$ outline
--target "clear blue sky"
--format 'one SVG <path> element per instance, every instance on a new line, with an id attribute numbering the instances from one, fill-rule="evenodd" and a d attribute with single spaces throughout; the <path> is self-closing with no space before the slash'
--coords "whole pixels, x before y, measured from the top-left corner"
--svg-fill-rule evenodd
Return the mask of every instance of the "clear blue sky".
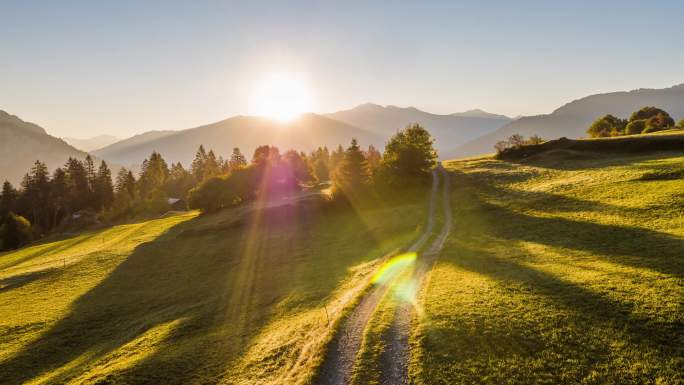
<path id="1" fill-rule="evenodd" d="M 261 74 L 282 69 L 305 74 L 315 99 L 315 111 L 328 112 L 369 101 L 381 104 L 410 105 L 438 114 L 477 108 L 510 115 L 547 113 L 563 103 L 592 93 L 639 88 L 661 88 L 684 82 L 684 1 L 457 1 L 431 2 L 345 1 L 293 2 L 277 1 L 223 2 L 183 1 L 0 1 L 0 108 L 46 127 L 53 135 L 84 137 L 102 133 L 126 136 L 148 130 L 187 128 L 247 112 L 247 93 Z"/>

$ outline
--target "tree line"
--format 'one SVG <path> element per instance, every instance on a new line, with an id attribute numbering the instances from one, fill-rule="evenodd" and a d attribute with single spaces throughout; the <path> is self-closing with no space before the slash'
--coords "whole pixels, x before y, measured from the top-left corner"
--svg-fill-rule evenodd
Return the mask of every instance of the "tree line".
<path id="1" fill-rule="evenodd" d="M 210 212 L 238 204 L 255 198 L 257 194 L 268 196 L 291 192 L 303 184 L 328 180 L 332 182 L 331 191 L 333 200 L 352 201 L 362 199 L 385 187 L 419 183 L 429 176 L 430 170 L 435 164 L 437 156 L 433 146 L 434 141 L 428 131 L 418 124 L 412 124 L 395 134 L 387 143 L 383 153 L 371 145 L 364 151 L 356 139 L 352 139 L 346 149 L 340 145 L 331 151 L 325 147 L 320 147 L 308 155 L 291 150 L 281 155 L 277 147 L 269 146 L 262 146 L 256 149 L 250 164 L 222 175 L 207 179 L 189 192 L 188 203 L 190 208 Z"/>
<path id="2" fill-rule="evenodd" d="M 684 128 L 684 118 L 675 125 L 674 119 L 665 111 L 659 108 L 651 106 L 646 106 L 632 113 L 629 119 L 622 119 L 610 114 L 608 114 L 595 120 L 586 132 L 593 138 L 622 136 L 627 135 L 643 134 L 675 128 Z"/>
<path id="3" fill-rule="evenodd" d="M 343 199 L 354 199 L 382 185 L 396 185 L 419 181 L 429 175 L 437 157 L 430 134 L 421 126 L 414 124 L 400 131 L 390 139 L 382 153 L 372 145 L 363 150 L 354 138 L 346 149 L 340 145 L 332 150 L 322 146 L 308 154 L 291 150 L 281 154 L 276 146 L 264 145 L 256 148 L 250 162 L 238 148 L 234 148 L 229 159 L 224 159 L 200 145 L 188 170 L 180 162 L 168 164 L 156 150 L 143 161 L 137 174 L 126 168 L 121 168 L 114 178 L 106 162 L 102 160 L 97 168 L 90 154 L 83 161 L 70 157 L 64 166 L 56 169 L 50 174 L 44 162 L 36 161 L 17 189 L 7 180 L 3 185 L 0 199 L 0 248 L 14 249 L 61 226 L 82 226 L 100 221 L 109 222 L 144 215 L 158 214 L 170 209 L 169 197 L 185 199 L 191 208 L 209 212 L 248 201 L 260 195 L 282 194 L 299 189 L 303 185 L 331 180 L 334 198 Z"/>

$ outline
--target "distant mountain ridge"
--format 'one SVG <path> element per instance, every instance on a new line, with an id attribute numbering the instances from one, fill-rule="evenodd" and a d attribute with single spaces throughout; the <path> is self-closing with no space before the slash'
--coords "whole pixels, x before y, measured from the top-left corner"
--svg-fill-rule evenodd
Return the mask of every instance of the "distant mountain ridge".
<path id="1" fill-rule="evenodd" d="M 335 147 L 340 144 L 346 147 L 353 137 L 364 147 L 369 145 L 382 146 L 386 138 L 375 133 L 313 113 L 307 113 L 291 122 L 283 123 L 265 118 L 249 116 L 236 116 L 215 123 L 178 131 L 164 131 L 148 132 L 116 143 L 93 152 L 93 154 L 108 161 L 130 166 L 137 166 L 153 151 L 159 151 L 168 162 L 182 162 L 183 166 L 189 167 L 198 147 L 202 144 L 207 150 L 213 149 L 217 155 L 228 158 L 234 147 L 238 147 L 250 159 L 255 148 L 260 145 L 275 145 L 282 151 L 293 149 L 300 151 L 310 151 L 320 146 Z"/>
<path id="2" fill-rule="evenodd" d="M 67 137 L 61 138 L 69 144 L 80 150 L 85 151 L 90 151 L 98 149 L 107 146 L 116 142 L 121 139 L 111 135 L 99 135 L 89 138 L 79 138 Z"/>
<path id="3" fill-rule="evenodd" d="M 351 109 L 325 114 L 325 116 L 371 131 L 375 132 L 388 138 L 397 131 L 412 123 L 418 123 L 424 126 L 436 139 L 435 146 L 440 154 L 445 150 L 452 149 L 459 144 L 478 137 L 484 134 L 492 132 L 511 121 L 507 116 L 492 114 L 479 110 L 474 110 L 446 115 L 433 114 L 411 107 L 383 106 L 371 103 L 365 103 Z"/>
<path id="4" fill-rule="evenodd" d="M 33 123 L 27 122 L 4 111 L 0 110 L 0 159 L 0 182 L 7 180 L 16 185 L 20 182 L 24 174 L 26 174 L 37 160 L 44 161 L 51 171 L 65 164 L 69 157 L 83 159 L 88 154 L 77 149 L 60 139 L 47 134 L 45 129 Z"/>
<path id="5" fill-rule="evenodd" d="M 526 136 L 537 134 L 546 139 L 555 139 L 560 137 L 577 138 L 585 137 L 587 129 L 595 119 L 606 114 L 612 114 L 619 117 L 625 118 L 638 109 L 645 106 L 654 106 L 665 109 L 676 121 L 684 117 L 684 83 L 672 87 L 661 89 L 643 89 L 596 94 L 577 99 L 558 108 L 550 114 L 522 117 L 509 123 L 495 131 L 459 145 L 455 145 L 450 149 L 446 151 L 445 156 L 452 158 L 476 155 L 494 152 L 493 146 L 497 141 L 502 140 L 516 133 Z"/>

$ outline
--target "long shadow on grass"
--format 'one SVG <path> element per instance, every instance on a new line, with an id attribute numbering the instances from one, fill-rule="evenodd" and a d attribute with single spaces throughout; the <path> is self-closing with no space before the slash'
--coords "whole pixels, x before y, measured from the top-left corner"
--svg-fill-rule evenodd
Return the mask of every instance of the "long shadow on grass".
<path id="1" fill-rule="evenodd" d="M 508 223 L 512 225 L 493 227 L 493 232 L 497 237 L 511 241 L 526 241 L 575 250 L 585 251 L 608 258 L 612 262 L 629 266 L 648 269 L 678 277 L 684 277 L 684 238 L 642 228 L 603 224 L 559 218 L 539 217 L 514 212 L 499 206 L 481 203 L 483 209 L 500 223 Z"/>
<path id="2" fill-rule="evenodd" d="M 435 360 L 440 360 L 439 351 L 445 341 L 463 346 L 462 352 L 451 358 L 462 362 L 483 360 L 491 364 L 492 360 L 529 359 L 531 364 L 540 357 L 562 357 L 562 360 L 546 362 L 545 366 L 516 379 L 522 374 L 512 367 L 501 372 L 501 366 L 483 367 L 477 375 L 486 376 L 486 370 L 492 369 L 513 383 L 535 382 L 536 375 L 549 382 L 549 376 L 556 377 L 555 381 L 568 382 L 568 376 L 579 382 L 592 370 L 613 359 L 611 343 L 583 336 L 581 330 L 608 328 L 615 332 L 607 338 L 621 340 L 615 345 L 620 346 L 622 342 L 628 342 L 631 350 L 639 350 L 663 362 L 662 373 L 666 373 L 671 364 L 668 360 L 676 359 L 683 351 L 678 339 L 684 326 L 682 321 L 672 322 L 637 317 L 632 314 L 633 305 L 610 299 L 581 285 L 566 281 L 552 274 L 521 264 L 514 260 L 492 254 L 479 248 L 456 248 L 458 254 L 450 258 L 443 258 L 442 262 L 491 278 L 502 284 L 504 289 L 543 296 L 560 309 L 569 309 L 572 315 L 555 316 L 552 310 L 548 315 L 547 325 L 534 325 L 534 318 L 527 317 L 524 310 L 510 318 L 515 321 L 506 325 L 504 330 L 500 330 L 490 324 L 488 328 L 481 327 L 474 329 L 467 324 L 461 325 L 452 320 L 449 327 L 429 330 L 427 336 L 428 349 L 434 349 Z M 542 333 L 551 327 L 560 328 L 561 336 L 550 342 Z M 570 368 L 564 367 L 564 360 L 575 361 Z M 486 319 L 487 309 L 483 310 L 483 324 Z M 570 330 L 564 331 L 564 326 L 574 325 Z M 495 319 L 491 323 L 498 324 Z"/>
<path id="3" fill-rule="evenodd" d="M 593 202 L 541 192 L 519 192 L 495 186 L 484 181 L 461 173 L 451 173 L 456 177 L 455 186 L 460 183 L 461 195 L 458 199 L 466 200 L 472 212 L 487 214 L 484 219 L 500 225 L 491 225 L 491 230 L 497 237 L 514 241 L 522 240 L 575 250 L 586 251 L 610 258 L 611 262 L 636 267 L 649 269 L 679 277 L 684 277 L 684 238 L 643 228 L 605 224 L 554 217 L 539 217 L 514 211 L 506 206 L 543 210 L 550 212 L 592 211 L 607 212 L 615 212 L 621 215 L 639 215 L 643 210 L 627 209 L 597 202 Z M 484 196 L 474 195 L 470 189 L 473 185 L 477 186 L 477 191 L 484 192 Z M 455 201 L 453 207 L 464 207 L 462 202 Z M 489 203 L 491 199 L 500 201 L 502 205 Z"/>
<path id="4" fill-rule="evenodd" d="M 180 322 L 160 343 L 136 348 L 148 356 L 117 374 L 128 383 L 147 383 L 184 384 L 196 382 L 215 382 L 225 370 L 227 364 L 245 348 L 245 344 L 267 321 L 276 310 L 276 305 L 293 290 L 294 285 L 305 278 L 289 255 L 301 255 L 326 220 L 310 209 L 289 206 L 270 210 L 268 216 L 261 221 L 250 256 L 242 254 L 247 248 L 244 229 L 234 228 L 223 232 L 224 226 L 215 231 L 208 225 L 204 234 L 192 231 L 193 227 L 206 225 L 205 218 L 194 219 L 175 226 L 153 241 L 140 245 L 101 283 L 74 302 L 68 315 L 17 354 L 0 364 L 0 377 L 7 383 L 22 383 L 36 377 L 59 369 L 82 356 L 89 356 L 84 363 L 59 372 L 50 382 L 60 383 L 83 373 L 88 364 L 130 342 L 155 327 L 175 321 Z M 347 271 L 344 267 L 317 277 L 322 294 L 331 291 Z M 354 227 L 359 235 L 363 233 L 364 222 L 352 215 L 347 222 L 349 234 Z M 358 239 L 370 248 L 376 243 L 373 238 L 363 236 Z M 329 242 L 334 245 L 336 234 L 331 231 Z M 326 223 L 331 226 L 338 217 Z"/>

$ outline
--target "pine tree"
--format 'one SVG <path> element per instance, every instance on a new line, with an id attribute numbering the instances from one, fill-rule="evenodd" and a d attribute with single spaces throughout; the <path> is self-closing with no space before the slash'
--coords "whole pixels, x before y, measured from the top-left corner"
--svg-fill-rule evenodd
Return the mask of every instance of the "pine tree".
<path id="1" fill-rule="evenodd" d="M 205 165 L 207 158 L 207 154 L 202 144 L 200 146 L 191 165 L 191 173 L 195 179 L 197 183 L 201 182 L 203 180 L 205 173 Z"/>
<path id="2" fill-rule="evenodd" d="M 220 174 L 220 165 L 218 160 L 213 150 L 210 150 L 207 155 L 205 164 L 204 165 L 204 174 L 202 180 L 206 180 L 212 177 L 216 176 Z"/>
<path id="3" fill-rule="evenodd" d="M 245 156 L 243 155 L 238 147 L 235 147 L 232 152 L 231 157 L 228 163 L 231 171 L 241 169 L 247 166 L 247 161 Z"/>
<path id="4" fill-rule="evenodd" d="M 32 224 L 37 225 L 44 229 L 49 227 L 50 221 L 50 182 L 47 165 L 37 160 L 31 170 L 30 176 L 26 179 L 23 193 L 30 210 L 29 212 Z"/>
<path id="5" fill-rule="evenodd" d="M 140 177 L 138 182 L 139 186 L 139 190 L 142 198 L 149 198 L 152 194 L 161 190 L 169 175 L 169 170 L 167 164 L 160 154 L 155 151 L 154 150 L 149 159 L 143 162 L 143 166 Z"/>
<path id="6" fill-rule="evenodd" d="M 53 173 L 50 183 L 51 222 L 50 227 L 52 228 L 57 226 L 62 218 L 70 213 L 69 200 L 69 189 L 67 181 L 67 175 L 63 168 L 57 168 Z"/>
<path id="7" fill-rule="evenodd" d="M 126 194 L 130 198 L 134 198 L 135 186 L 135 179 L 131 171 L 130 171 L 125 168 L 121 168 L 117 174 L 115 186 L 115 192 L 117 195 L 122 194 Z"/>
<path id="8" fill-rule="evenodd" d="M 368 168 L 368 173 L 372 178 L 376 173 L 380 166 L 382 155 L 373 145 L 369 145 L 368 150 L 364 154 L 367 162 Z"/>
<path id="9" fill-rule="evenodd" d="M 344 151 L 344 155 L 337 168 L 335 175 L 334 181 L 336 188 L 342 190 L 347 196 L 358 194 L 365 186 L 368 182 L 368 166 L 365 158 L 356 139 L 352 139 L 350 146 Z"/>
<path id="10" fill-rule="evenodd" d="M 94 195 L 96 203 L 96 209 L 99 210 L 110 206 L 114 198 L 111 171 L 104 160 L 100 164 L 94 183 Z"/>
<path id="11" fill-rule="evenodd" d="M 0 224 L 5 220 L 10 211 L 14 211 L 17 203 L 18 197 L 18 192 L 12 185 L 9 181 L 5 180 L 4 184 L 3 182 L 2 192 L 0 196 Z"/>
<path id="12" fill-rule="evenodd" d="M 75 212 L 84 209 L 88 207 L 88 200 L 90 196 L 90 190 L 87 173 L 83 163 L 77 159 L 70 157 L 66 163 L 65 168 L 67 175 L 67 182 L 69 190 L 69 207 Z"/>

